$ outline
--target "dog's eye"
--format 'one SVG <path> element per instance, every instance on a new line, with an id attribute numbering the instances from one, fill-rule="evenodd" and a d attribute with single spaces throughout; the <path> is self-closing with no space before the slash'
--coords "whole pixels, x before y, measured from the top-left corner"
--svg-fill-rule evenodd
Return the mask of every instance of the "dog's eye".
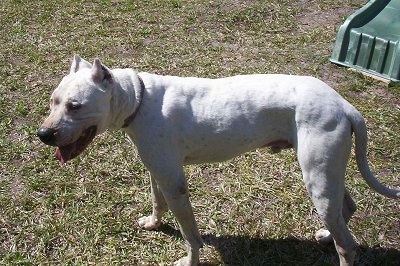
<path id="1" fill-rule="evenodd" d="M 80 109 L 82 105 L 80 103 L 76 102 L 68 102 L 66 106 L 67 110 L 70 111 L 74 111 Z"/>

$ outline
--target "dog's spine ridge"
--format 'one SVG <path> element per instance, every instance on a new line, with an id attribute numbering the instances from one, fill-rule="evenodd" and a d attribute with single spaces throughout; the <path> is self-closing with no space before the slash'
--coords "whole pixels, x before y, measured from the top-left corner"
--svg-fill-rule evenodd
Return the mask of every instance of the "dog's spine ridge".
<path id="1" fill-rule="evenodd" d="M 379 182 L 371 171 L 368 164 L 367 155 L 367 140 L 368 140 L 366 124 L 361 114 L 352 106 L 349 111 L 347 116 L 351 122 L 352 126 L 355 136 L 355 152 L 357 165 L 360 172 L 362 176 L 369 186 L 377 192 L 381 194 L 390 198 L 400 198 L 400 190 L 395 189 L 387 187 Z"/>

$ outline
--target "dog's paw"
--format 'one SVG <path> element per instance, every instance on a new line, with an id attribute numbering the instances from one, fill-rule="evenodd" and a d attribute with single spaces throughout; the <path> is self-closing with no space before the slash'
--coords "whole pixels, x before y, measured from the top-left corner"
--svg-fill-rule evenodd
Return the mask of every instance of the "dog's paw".
<path id="1" fill-rule="evenodd" d="M 317 231 L 315 235 L 316 240 L 320 243 L 325 244 L 333 242 L 333 239 L 329 231 L 325 229 L 321 229 Z"/>
<path id="2" fill-rule="evenodd" d="M 156 229 L 160 226 L 161 222 L 161 221 L 154 216 L 150 215 L 152 216 L 147 216 L 141 217 L 138 221 L 139 226 L 144 229 L 147 230 L 152 230 Z"/>

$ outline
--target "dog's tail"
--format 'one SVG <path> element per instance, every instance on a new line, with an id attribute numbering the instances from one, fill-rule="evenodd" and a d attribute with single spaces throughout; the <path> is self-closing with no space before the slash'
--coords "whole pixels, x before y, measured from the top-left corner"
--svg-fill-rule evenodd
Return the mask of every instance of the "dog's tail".
<path id="1" fill-rule="evenodd" d="M 392 198 L 400 198 L 400 190 L 392 188 L 387 187 L 379 182 L 375 177 L 371 171 L 368 164 L 367 155 L 367 129 L 366 124 L 362 116 L 352 105 L 347 115 L 351 123 L 355 136 L 355 152 L 357 165 L 360 172 L 362 176 L 369 186 L 377 192 L 387 197 Z"/>

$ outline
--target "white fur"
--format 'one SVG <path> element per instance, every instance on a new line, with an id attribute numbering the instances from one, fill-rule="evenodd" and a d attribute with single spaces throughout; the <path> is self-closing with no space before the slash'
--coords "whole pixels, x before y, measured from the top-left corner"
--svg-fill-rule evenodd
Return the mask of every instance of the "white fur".
<path id="1" fill-rule="evenodd" d="M 346 225 L 356 207 L 344 185 L 344 176 L 352 144 L 352 132 L 355 131 L 356 157 L 360 172 L 372 188 L 389 197 L 399 198 L 400 192 L 381 185 L 370 172 L 366 157 L 366 145 L 367 139 L 365 123 L 359 112 L 336 92 L 320 80 L 311 77 L 283 75 L 250 75 L 213 79 L 186 77 L 163 76 L 147 73 L 137 73 L 130 69 L 108 70 L 97 59 L 93 65 L 76 56 L 72 64 L 70 73 L 53 93 L 51 113 L 42 126 L 58 129 L 56 145 L 65 145 L 79 138 L 88 126 L 97 125 L 99 134 L 107 128 L 119 130 L 130 113 L 137 112 L 135 118 L 124 130 L 136 145 L 141 159 L 151 173 L 151 183 L 153 214 L 139 219 L 139 226 L 150 230 L 158 227 L 164 212 L 170 209 L 178 220 L 182 234 L 188 244 L 188 256 L 176 261 L 176 265 L 197 265 L 199 261 L 199 252 L 202 242 L 189 201 L 187 185 L 182 166 L 188 164 L 221 161 L 254 149 L 269 146 L 275 151 L 292 146 L 296 151 L 307 189 L 323 222 L 329 231 L 323 230 L 316 234 L 317 240 L 324 241 L 334 238 L 341 265 L 353 265 L 356 245 Z M 73 113 L 65 111 L 65 103 L 72 99 L 85 106 Z M 145 86 L 143 98 L 138 97 L 141 85 L 140 78 Z"/>

